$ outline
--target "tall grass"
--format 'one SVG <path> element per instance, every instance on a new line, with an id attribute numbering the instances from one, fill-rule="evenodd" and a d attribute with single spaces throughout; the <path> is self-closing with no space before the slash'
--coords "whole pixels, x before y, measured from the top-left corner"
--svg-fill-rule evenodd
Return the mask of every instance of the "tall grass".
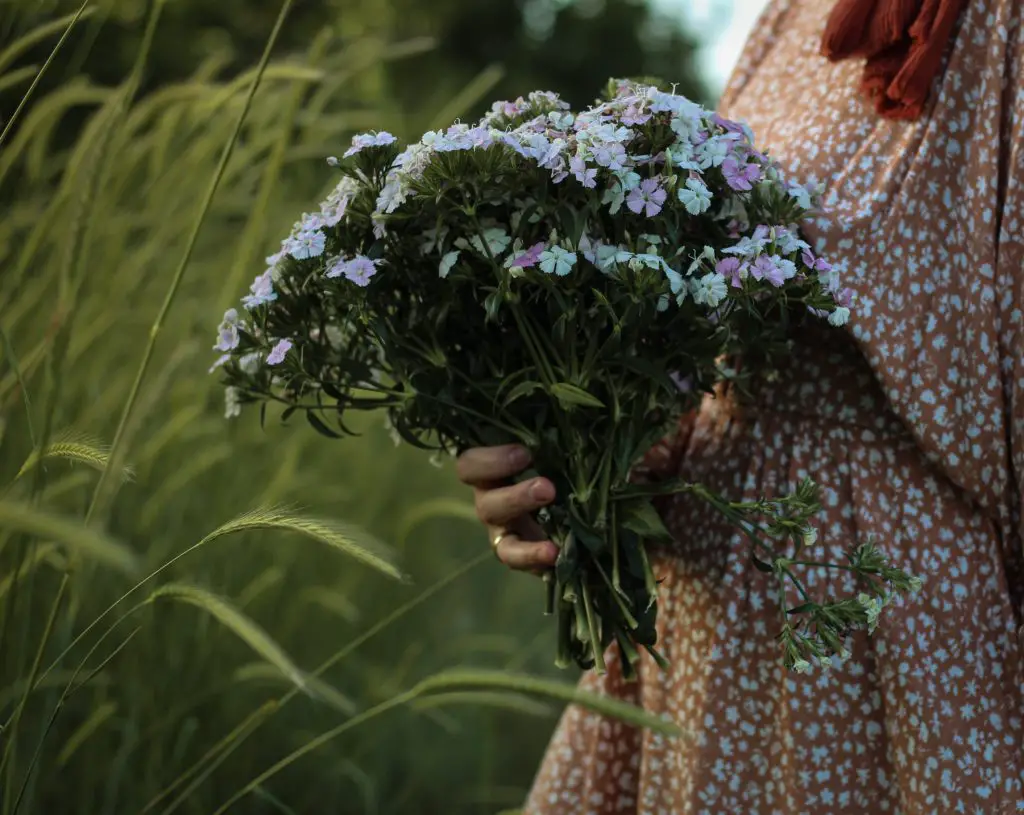
<path id="1" fill-rule="evenodd" d="M 270 812 L 487 813 L 518 805 L 561 704 L 573 700 L 654 728 L 668 727 L 624 706 L 574 693 L 569 677 L 549 669 L 550 627 L 535 615 L 538 585 L 496 568 L 449 466 L 438 470 L 415 451 L 395 448 L 376 419 L 361 422 L 362 437 L 331 444 L 301 428 L 260 427 L 253 416 L 227 423 L 218 387 L 209 375 L 211 328 L 294 218 L 330 183 L 321 163 L 358 127 L 410 128 L 419 124 L 382 101 L 353 91 L 374 83 L 354 81 L 427 44 L 341 43 L 325 30 L 304 54 L 274 55 L 271 34 L 264 63 L 236 77 L 220 77 L 216 53 L 186 81 L 139 95 L 149 37 L 159 35 L 160 2 L 155 2 L 132 73 L 118 87 L 98 87 L 81 77 L 26 102 L 4 129 L 0 159 L 0 393 L 0 813 Z M 27 71 L 14 57 L 29 44 L 53 39 L 55 52 L 88 8 L 45 25 L 0 56 L 0 88 L 35 84 L 50 62 Z M 489 91 L 500 72 L 490 68 L 452 102 L 451 116 Z M 53 135 L 73 108 L 90 114 L 68 150 Z"/>

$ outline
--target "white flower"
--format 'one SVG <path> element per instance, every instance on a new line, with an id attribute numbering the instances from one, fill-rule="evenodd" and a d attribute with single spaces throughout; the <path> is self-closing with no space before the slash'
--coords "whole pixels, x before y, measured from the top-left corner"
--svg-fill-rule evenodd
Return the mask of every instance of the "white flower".
<path id="1" fill-rule="evenodd" d="M 808 547 L 814 545 L 817 541 L 818 537 L 818 533 L 815 527 L 808 526 L 802 533 L 802 545 Z"/>
<path id="2" fill-rule="evenodd" d="M 712 197 L 710 192 L 706 186 L 700 179 L 688 178 L 684 186 L 677 191 L 677 197 L 691 215 L 701 215 L 710 208 Z"/>
<path id="3" fill-rule="evenodd" d="M 567 276 L 577 261 L 577 255 L 558 246 L 553 246 L 541 253 L 540 258 L 540 266 L 541 270 L 549 274 L 553 273 L 559 276 Z"/>
<path id="4" fill-rule="evenodd" d="M 915 593 L 921 590 L 923 583 L 922 579 L 916 576 L 909 577 L 909 587 L 911 592 Z"/>
<path id="5" fill-rule="evenodd" d="M 811 210 L 812 204 L 810 193 L 804 186 L 795 183 L 790 185 L 787 191 L 789 196 L 795 199 L 800 208 L 806 210 Z"/>
<path id="6" fill-rule="evenodd" d="M 446 278 L 461 253 L 458 249 L 445 254 L 441 260 L 438 269 L 440 278 Z"/>
<path id="7" fill-rule="evenodd" d="M 664 267 L 664 272 L 670 283 L 671 292 L 677 295 L 677 303 L 681 304 L 684 300 L 688 290 L 683 277 L 679 272 L 673 269 L 666 264 Z"/>
<path id="8" fill-rule="evenodd" d="M 719 167 L 731 153 L 734 142 L 740 137 L 735 133 L 727 133 L 710 138 L 696 148 L 695 153 L 701 169 L 707 169 L 711 167 Z"/>
<path id="9" fill-rule="evenodd" d="M 782 227 L 772 229 L 774 240 L 776 244 L 783 254 L 791 254 L 801 250 L 809 250 L 810 246 L 804 241 L 800 239 L 788 230 Z"/>
<path id="10" fill-rule="evenodd" d="M 594 265 L 604 272 L 610 272 L 614 267 L 618 257 L 622 252 L 620 247 L 610 244 L 601 244 L 596 248 Z M 630 255 L 627 251 L 625 254 Z"/>
<path id="11" fill-rule="evenodd" d="M 654 253 L 635 253 L 629 257 L 627 263 L 632 270 L 637 271 L 644 267 L 655 269 L 659 268 L 664 264 L 664 260 L 658 255 Z"/>
<path id="12" fill-rule="evenodd" d="M 847 324 L 850 316 L 850 309 L 845 307 L 839 306 L 828 316 L 828 322 L 833 326 L 839 327 Z"/>
<path id="13" fill-rule="evenodd" d="M 406 199 L 409 191 L 403 186 L 401 177 L 396 174 L 388 180 L 378 196 L 376 203 L 376 212 L 389 214 L 394 212 Z"/>
<path id="14" fill-rule="evenodd" d="M 871 597 L 865 593 L 860 593 L 857 598 L 867 613 L 867 620 L 869 633 L 873 632 L 877 626 L 879 617 L 883 606 L 877 598 Z"/>
<path id="15" fill-rule="evenodd" d="M 722 250 L 725 254 L 735 254 L 744 257 L 754 257 L 762 251 L 767 243 L 766 239 L 756 237 L 744 236 L 733 246 Z"/>
<path id="16" fill-rule="evenodd" d="M 793 664 L 793 670 L 799 673 L 810 673 L 811 669 L 811 664 L 807 661 L 799 657 Z"/>
<path id="17" fill-rule="evenodd" d="M 239 416 L 241 412 L 241 403 L 239 399 L 239 390 L 234 387 L 230 386 L 225 389 L 225 418 L 229 419 Z"/>
<path id="18" fill-rule="evenodd" d="M 255 351 L 244 355 L 239 358 L 239 367 L 242 372 L 248 374 L 254 374 L 258 369 L 260 361 L 260 352 Z"/>
<path id="19" fill-rule="evenodd" d="M 701 171 L 701 164 L 696 159 L 696 154 L 693 145 L 687 141 L 681 141 L 673 144 L 668 151 L 673 167 L 680 170 Z"/>
<path id="20" fill-rule="evenodd" d="M 717 272 L 712 272 L 701 277 L 694 287 L 693 294 L 695 302 L 699 304 L 706 304 L 713 308 L 726 298 L 728 290 L 725 278 Z"/>
<path id="21" fill-rule="evenodd" d="M 492 227 L 483 230 L 483 241 L 479 235 L 474 235 L 470 238 L 469 242 L 480 254 L 495 257 L 504 252 L 511 242 L 511 238 L 503 228 L 497 227 Z M 483 243 L 486 242 L 486 251 Z"/>

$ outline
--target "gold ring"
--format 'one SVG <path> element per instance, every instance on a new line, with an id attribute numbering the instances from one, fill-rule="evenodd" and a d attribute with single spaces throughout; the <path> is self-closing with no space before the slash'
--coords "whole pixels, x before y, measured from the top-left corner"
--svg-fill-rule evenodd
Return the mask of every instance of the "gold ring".
<path id="1" fill-rule="evenodd" d="M 500 532 L 492 538 L 491 545 L 492 545 L 492 549 L 496 557 L 499 557 L 498 552 L 498 548 L 501 542 L 504 538 L 511 533 L 507 530 Z"/>

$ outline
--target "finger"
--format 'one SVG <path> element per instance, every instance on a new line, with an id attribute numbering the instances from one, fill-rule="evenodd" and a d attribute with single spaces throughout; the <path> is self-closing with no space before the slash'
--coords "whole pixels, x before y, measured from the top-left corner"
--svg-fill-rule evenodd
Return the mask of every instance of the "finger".
<path id="1" fill-rule="evenodd" d="M 558 548 L 550 541 L 525 541 L 514 534 L 507 534 L 500 541 L 496 551 L 499 560 L 509 568 L 520 571 L 529 571 L 539 573 L 555 564 L 558 554 Z"/>
<path id="2" fill-rule="evenodd" d="M 546 478 L 536 478 L 510 486 L 475 490 L 475 500 L 477 515 L 486 525 L 503 526 L 550 503 L 555 497 L 554 485 Z"/>
<path id="3" fill-rule="evenodd" d="M 456 468 L 459 479 L 464 483 L 474 486 L 483 486 L 492 482 L 499 482 L 517 474 L 527 467 L 531 459 L 529 451 L 522 445 L 512 445 L 471 448 L 460 455 L 457 461 Z"/>

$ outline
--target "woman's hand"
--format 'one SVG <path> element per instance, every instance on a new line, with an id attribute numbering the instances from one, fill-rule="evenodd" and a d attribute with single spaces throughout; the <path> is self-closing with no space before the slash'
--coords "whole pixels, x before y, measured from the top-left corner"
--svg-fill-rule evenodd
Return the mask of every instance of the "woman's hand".
<path id="1" fill-rule="evenodd" d="M 473 488 L 477 515 L 487 529 L 491 543 L 501 536 L 495 549 L 498 559 L 511 569 L 540 573 L 553 566 L 558 554 L 558 548 L 545 535 L 530 513 L 551 503 L 555 497 L 555 488 L 550 480 L 540 477 L 509 486 L 508 480 L 527 468 L 530 462 L 530 451 L 518 445 L 471 448 L 457 458 L 457 472 L 460 480 Z"/>

